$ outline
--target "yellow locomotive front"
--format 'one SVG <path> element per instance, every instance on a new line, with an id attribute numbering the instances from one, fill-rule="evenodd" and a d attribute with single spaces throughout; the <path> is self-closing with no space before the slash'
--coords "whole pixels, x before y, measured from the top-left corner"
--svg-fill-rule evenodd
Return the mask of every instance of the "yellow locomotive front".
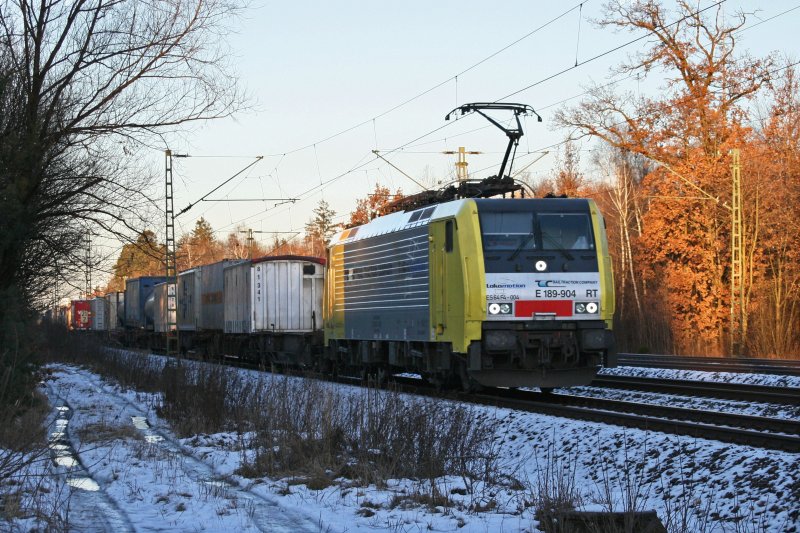
<path id="1" fill-rule="evenodd" d="M 611 332 L 614 307 L 613 279 L 603 221 L 594 202 L 584 199 L 557 199 L 522 199 L 512 202 L 477 200 L 485 276 L 486 298 L 485 304 L 486 318 L 482 326 L 481 341 L 469 344 L 469 373 L 482 384 L 528 386 L 533 381 L 544 388 L 589 383 L 602 365 L 613 366 L 615 358 L 613 336 Z"/>

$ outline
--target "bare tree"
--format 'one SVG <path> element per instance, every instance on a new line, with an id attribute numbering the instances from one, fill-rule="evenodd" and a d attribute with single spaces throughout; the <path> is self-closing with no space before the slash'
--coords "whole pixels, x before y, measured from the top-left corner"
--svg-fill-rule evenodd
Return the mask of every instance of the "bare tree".
<path id="1" fill-rule="evenodd" d="M 133 236 L 145 225 L 154 208 L 160 207 L 146 193 L 151 178 L 137 166 L 143 151 L 153 146 L 164 147 L 163 136 L 187 124 L 229 115 L 241 107 L 243 100 L 227 59 L 224 38 L 244 6 L 235 0 L 38 0 L 0 0 L 0 257 L 0 354 L 6 354 L 22 319 L 41 298 L 55 278 L 83 268 L 83 260 L 76 251 L 88 230 Z"/>

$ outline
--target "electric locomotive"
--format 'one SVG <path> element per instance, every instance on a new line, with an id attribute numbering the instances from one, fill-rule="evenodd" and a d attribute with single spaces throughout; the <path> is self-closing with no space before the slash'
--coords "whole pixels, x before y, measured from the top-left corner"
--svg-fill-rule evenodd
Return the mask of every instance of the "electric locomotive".
<path id="1" fill-rule="evenodd" d="M 378 375 L 415 370 L 434 383 L 459 383 L 464 386 L 554 387 L 589 383 L 602 365 L 614 366 L 614 345 L 611 331 L 614 308 L 613 280 L 603 220 L 593 200 L 560 199 L 462 199 L 380 217 L 365 225 L 340 232 L 331 240 L 326 284 L 325 319 L 326 356 L 330 364 L 369 369 Z"/>

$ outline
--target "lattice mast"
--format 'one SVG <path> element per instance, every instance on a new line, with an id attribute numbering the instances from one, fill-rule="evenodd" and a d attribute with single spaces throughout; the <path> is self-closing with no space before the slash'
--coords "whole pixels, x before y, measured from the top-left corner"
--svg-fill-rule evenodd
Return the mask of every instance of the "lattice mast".
<path id="1" fill-rule="evenodd" d="M 730 348 L 732 355 L 741 355 L 742 347 L 744 302 L 743 263 L 743 237 L 742 214 L 741 179 L 740 150 L 734 148 L 731 152 L 732 158 L 732 195 L 731 218 L 731 270 L 730 281 L 731 285 Z"/>
<path id="2" fill-rule="evenodd" d="M 175 221 L 173 186 L 172 153 L 168 148 L 165 153 L 165 272 L 167 287 L 166 332 L 166 355 L 180 355 L 179 335 L 177 325 L 177 273 L 176 254 Z"/>

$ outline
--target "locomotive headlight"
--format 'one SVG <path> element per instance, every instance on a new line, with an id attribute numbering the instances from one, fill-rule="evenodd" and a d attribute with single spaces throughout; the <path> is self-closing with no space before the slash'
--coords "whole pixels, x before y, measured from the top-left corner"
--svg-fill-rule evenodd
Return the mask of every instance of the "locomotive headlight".
<path id="1" fill-rule="evenodd" d="M 547 264 L 544 260 L 540 260 L 535 263 L 535 269 L 540 272 L 545 271 L 547 268 Z"/>
<path id="2" fill-rule="evenodd" d="M 575 302 L 575 314 L 595 314 L 598 312 L 599 306 L 597 302 Z"/>
<path id="3" fill-rule="evenodd" d="M 508 315 L 512 313 L 512 305 L 509 303 L 493 303 L 488 306 L 488 311 L 490 315 Z"/>

